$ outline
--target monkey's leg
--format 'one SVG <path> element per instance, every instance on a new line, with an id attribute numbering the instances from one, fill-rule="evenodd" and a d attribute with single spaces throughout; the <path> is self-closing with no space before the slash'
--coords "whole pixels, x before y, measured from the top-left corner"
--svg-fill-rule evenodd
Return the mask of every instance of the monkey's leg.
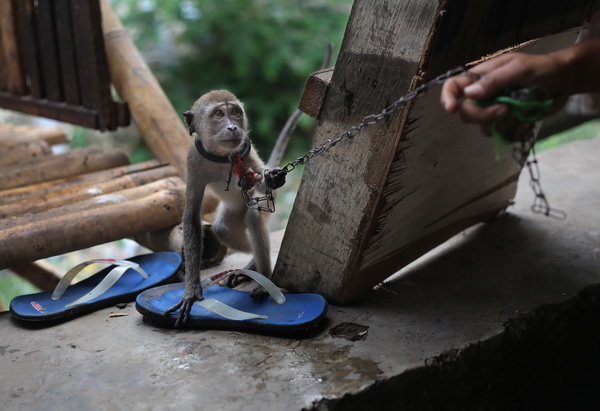
<path id="1" fill-rule="evenodd" d="M 166 310 L 165 316 L 179 309 L 180 311 L 175 326 L 178 327 L 188 319 L 194 302 L 203 299 L 201 284 L 200 271 L 202 248 L 202 235 L 200 206 L 204 191 L 204 184 L 199 187 L 188 188 L 186 192 L 186 206 L 182 217 L 184 234 L 185 276 L 186 287 L 181 301 L 174 306 Z"/>
<path id="2" fill-rule="evenodd" d="M 247 253 L 252 252 L 252 247 L 246 231 L 246 223 L 245 218 L 246 208 L 232 209 L 226 204 L 222 202 L 218 208 L 215 221 L 213 225 L 213 231 L 219 240 L 225 245 L 230 248 Z"/>
<path id="3" fill-rule="evenodd" d="M 248 210 L 246 217 L 246 222 L 250 239 L 250 244 L 252 248 L 254 257 L 254 261 L 257 271 L 270 278 L 272 274 L 270 252 L 270 240 L 267 225 L 268 215 L 257 210 Z"/>

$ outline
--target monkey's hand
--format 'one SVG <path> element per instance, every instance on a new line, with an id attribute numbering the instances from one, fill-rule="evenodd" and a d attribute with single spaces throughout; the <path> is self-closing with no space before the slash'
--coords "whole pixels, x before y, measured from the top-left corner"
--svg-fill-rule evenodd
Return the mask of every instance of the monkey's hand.
<path id="1" fill-rule="evenodd" d="M 281 168 L 275 168 L 273 169 L 265 170 L 264 177 L 265 175 L 265 183 L 268 187 L 272 189 L 276 189 L 280 187 L 285 183 L 286 179 L 286 174 L 287 174 L 285 170 Z"/>
<path id="2" fill-rule="evenodd" d="M 184 293 L 180 302 L 165 311 L 164 316 L 170 314 L 179 309 L 180 310 L 178 318 L 175 324 L 175 327 L 178 328 L 183 324 L 187 322 L 190 316 L 190 312 L 195 301 L 200 301 L 204 299 L 201 289 L 195 290 L 190 290 L 186 288 L 186 290 Z"/>
<path id="3" fill-rule="evenodd" d="M 262 176 L 250 168 L 248 168 L 243 172 L 241 173 L 239 179 L 238 184 L 242 189 L 247 191 L 252 188 L 262 180 Z"/>

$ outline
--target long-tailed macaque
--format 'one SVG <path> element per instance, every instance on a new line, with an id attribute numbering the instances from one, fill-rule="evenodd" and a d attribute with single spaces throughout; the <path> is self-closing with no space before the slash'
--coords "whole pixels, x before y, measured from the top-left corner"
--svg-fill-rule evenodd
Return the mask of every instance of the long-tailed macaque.
<path id="1" fill-rule="evenodd" d="M 226 191 L 223 186 L 228 187 L 233 173 L 239 178 L 239 185 L 247 189 L 264 193 L 267 186 L 273 189 L 280 187 L 285 182 L 285 172 L 278 168 L 267 170 L 252 146 L 248 136 L 248 121 L 242 104 L 231 92 L 224 90 L 214 90 L 203 95 L 194 103 L 190 111 L 183 113 L 191 135 L 196 134 L 194 144 L 188 153 L 186 202 L 183 218 L 186 290 L 180 302 L 166 311 L 165 315 L 180 309 L 177 327 L 187 320 L 192 306 L 195 301 L 204 299 L 200 283 L 200 271 L 202 251 L 201 206 L 206 186 L 210 186 L 221 199 L 212 229 L 221 242 L 230 248 L 254 254 L 253 265 L 257 271 L 271 277 L 270 245 L 266 223 L 267 214 L 254 209 L 248 209 L 239 190 L 235 186 Z"/>

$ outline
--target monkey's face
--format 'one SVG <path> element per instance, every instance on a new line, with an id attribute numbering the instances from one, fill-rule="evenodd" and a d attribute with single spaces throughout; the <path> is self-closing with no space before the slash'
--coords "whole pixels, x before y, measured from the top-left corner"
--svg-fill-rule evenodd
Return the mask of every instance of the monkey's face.
<path id="1" fill-rule="evenodd" d="M 228 151 L 232 151 L 238 148 L 242 144 L 246 134 L 245 116 L 242 106 L 236 102 L 220 102 L 209 107 L 206 114 L 206 125 L 207 131 L 206 136 L 212 136 L 213 142 L 223 150 Z"/>

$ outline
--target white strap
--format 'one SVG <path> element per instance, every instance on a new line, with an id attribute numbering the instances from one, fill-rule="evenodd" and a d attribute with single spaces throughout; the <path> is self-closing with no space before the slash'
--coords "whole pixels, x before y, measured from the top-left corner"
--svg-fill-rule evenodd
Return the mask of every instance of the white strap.
<path id="1" fill-rule="evenodd" d="M 66 308 L 92 300 L 103 294 L 114 285 L 123 274 L 130 268 L 135 270 L 144 278 L 149 278 L 149 275 L 136 263 L 128 260 L 112 259 L 96 259 L 84 262 L 72 268 L 59 282 L 51 296 L 51 300 L 58 300 L 63 296 L 70 283 L 83 268 L 91 264 L 98 263 L 108 264 L 117 266 L 106 275 L 106 276 L 96 287 L 86 294 L 72 303 L 65 305 Z"/>
<path id="2" fill-rule="evenodd" d="M 243 269 L 235 270 L 225 271 L 206 278 L 200 282 L 203 290 L 213 285 L 226 275 L 235 274 L 242 274 L 251 278 L 261 285 L 269 294 L 278 305 L 281 305 L 285 303 L 286 299 L 284 295 L 278 287 L 270 280 L 265 276 L 255 271 Z"/>
<path id="3" fill-rule="evenodd" d="M 254 319 L 268 319 L 270 316 L 246 312 L 234 308 L 214 299 L 209 298 L 197 301 L 193 304 L 197 304 L 214 313 L 228 319 L 241 321 L 245 320 Z"/>

